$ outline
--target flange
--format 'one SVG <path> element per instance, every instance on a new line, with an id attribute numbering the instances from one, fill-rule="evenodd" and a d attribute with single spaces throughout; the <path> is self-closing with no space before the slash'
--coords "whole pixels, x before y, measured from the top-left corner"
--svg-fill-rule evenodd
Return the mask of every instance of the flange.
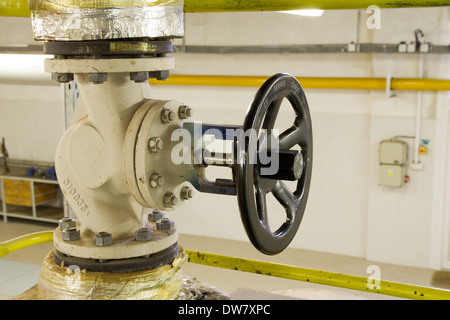
<path id="1" fill-rule="evenodd" d="M 174 57 L 152 57 L 150 58 L 123 58 L 101 59 L 46 59 L 44 62 L 44 68 L 46 72 L 53 73 L 69 73 L 73 74 L 78 73 L 125 73 L 147 71 L 162 71 L 174 69 Z"/>
<path id="2" fill-rule="evenodd" d="M 177 145 L 181 143 L 174 134 L 178 130 L 182 130 L 182 123 L 185 117 L 179 117 L 179 109 L 187 106 L 177 101 L 163 101 L 149 100 L 136 112 L 128 128 L 124 146 L 125 173 L 128 186 L 133 197 L 144 207 L 166 210 L 173 210 L 180 206 L 182 202 L 192 197 L 192 189 L 189 198 L 185 196 L 186 190 L 192 188 L 189 182 L 196 173 L 191 162 L 187 163 L 178 163 L 174 157 L 179 157 Z M 191 152 L 188 147 L 185 152 Z"/>
<path id="3" fill-rule="evenodd" d="M 102 261 L 95 259 L 91 259 L 68 256 L 55 249 L 53 251 L 53 260 L 56 264 L 61 265 L 69 266 L 73 265 L 85 270 L 96 272 L 132 272 L 157 268 L 161 266 L 170 264 L 173 260 L 175 258 L 179 255 L 180 249 L 177 242 L 171 246 L 161 251 L 148 255 L 140 257 L 125 259 L 118 259 Z"/>
<path id="4" fill-rule="evenodd" d="M 99 246 L 95 242 L 95 235 L 91 232 L 83 232 L 78 239 L 68 240 L 63 240 L 63 230 L 56 228 L 54 232 L 54 248 L 60 252 L 67 255 L 82 258 L 100 260 L 110 260 L 134 258 L 154 254 L 163 251 L 178 242 L 178 235 L 175 225 L 172 230 L 158 230 L 156 222 L 148 222 L 147 227 L 153 231 L 153 239 L 149 241 L 145 242 L 136 241 L 135 237 L 115 239 L 113 237 L 111 245 Z M 80 229 L 80 225 L 77 220 L 77 229 Z"/>
<path id="5" fill-rule="evenodd" d="M 83 57 L 97 59 L 101 58 L 124 57 L 135 57 L 145 55 L 150 55 L 157 56 L 172 52 L 173 48 L 172 41 L 168 40 L 158 40 L 140 39 L 136 40 L 122 39 L 120 40 L 74 41 L 48 41 L 43 44 L 45 54 L 52 54 L 56 56 L 62 56 L 66 58 L 71 57 Z"/>

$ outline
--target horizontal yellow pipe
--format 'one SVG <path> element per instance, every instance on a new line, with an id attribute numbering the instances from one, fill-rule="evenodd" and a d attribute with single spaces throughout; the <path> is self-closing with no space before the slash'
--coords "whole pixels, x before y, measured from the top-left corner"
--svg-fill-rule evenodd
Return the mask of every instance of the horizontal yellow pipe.
<path id="1" fill-rule="evenodd" d="M 172 75 L 167 80 L 161 81 L 153 79 L 149 79 L 150 85 L 175 85 L 198 86 L 226 86 L 249 87 L 259 87 L 269 78 L 260 76 L 216 76 L 194 75 Z M 386 78 L 332 78 L 310 77 L 298 77 L 300 84 L 305 88 L 342 89 L 386 90 Z M 391 80 L 391 90 L 450 91 L 450 80 L 434 79 L 395 78 Z"/>
<path id="2" fill-rule="evenodd" d="M 47 231 L 45 232 L 39 232 L 26 235 L 15 238 L 4 242 L 0 242 L 0 257 L 17 250 L 30 246 L 42 243 L 51 242 L 53 241 L 53 231 Z"/>
<path id="3" fill-rule="evenodd" d="M 193 263 L 234 270 L 294 280 L 349 289 L 409 299 L 426 300 L 450 300 L 450 291 L 420 286 L 380 280 L 378 288 L 368 289 L 368 278 L 324 271 L 277 264 L 267 262 L 238 258 L 202 252 L 186 250 L 190 263 Z"/>
<path id="4" fill-rule="evenodd" d="M 449 6 L 448 0 L 416 0 L 412 1 L 396 0 L 276 0 L 251 0 L 241 1 L 219 0 L 184 0 L 184 10 L 186 13 L 203 12 L 240 12 L 263 11 L 278 11 L 308 9 L 321 9 L 325 10 L 344 9 L 364 9 L 372 5 L 376 5 L 381 8 L 423 7 Z M 0 16 L 29 17 L 30 14 L 27 0 L 0 0 Z"/>
<path id="5" fill-rule="evenodd" d="M 376 5 L 381 8 L 421 7 L 444 6 L 449 6 L 448 0 L 416 0 L 412 1 L 396 0 L 275 0 L 251 0 L 241 1 L 219 0 L 185 0 L 185 12 L 222 12 L 255 11 L 284 11 L 289 10 L 312 9 L 332 10 L 339 9 L 365 9 L 372 5 Z"/>

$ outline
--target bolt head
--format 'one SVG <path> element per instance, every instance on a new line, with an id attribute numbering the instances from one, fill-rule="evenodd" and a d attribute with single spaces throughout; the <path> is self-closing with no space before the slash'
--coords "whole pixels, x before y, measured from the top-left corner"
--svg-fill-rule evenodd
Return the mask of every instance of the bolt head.
<path id="1" fill-rule="evenodd" d="M 157 210 L 153 210 L 153 212 L 149 213 L 148 216 L 148 220 L 151 222 L 156 222 L 164 218 L 164 212 Z"/>
<path id="2" fill-rule="evenodd" d="M 72 241 L 80 239 L 80 231 L 75 228 L 67 228 L 62 231 L 62 239 L 68 241 Z"/>
<path id="3" fill-rule="evenodd" d="M 95 244 L 98 246 L 107 246 L 112 244 L 112 236 L 110 233 L 104 232 L 99 232 L 95 237 Z"/>
<path id="4" fill-rule="evenodd" d="M 75 228 L 76 226 L 76 221 L 71 218 L 67 217 L 65 217 L 59 220 L 59 228 L 62 230 L 70 228 Z"/>
<path id="5" fill-rule="evenodd" d="M 178 110 L 178 114 L 181 119 L 186 119 L 192 116 L 193 116 L 193 110 L 189 106 L 181 105 Z"/>
<path id="6" fill-rule="evenodd" d="M 74 75 L 71 73 L 52 73 L 51 78 L 53 78 L 51 79 L 60 83 L 67 83 L 74 80 Z"/>
<path id="7" fill-rule="evenodd" d="M 157 173 L 155 173 L 151 175 L 150 180 L 149 178 L 150 185 L 152 188 L 156 188 L 160 187 L 164 185 L 164 178 Z"/>
<path id="8" fill-rule="evenodd" d="M 141 83 L 146 82 L 149 78 L 149 72 L 142 71 L 140 72 L 131 72 L 130 75 L 130 79 L 136 82 L 137 83 Z"/>
<path id="9" fill-rule="evenodd" d="M 169 123 L 175 120 L 176 118 L 176 114 L 173 110 L 169 109 L 163 109 L 161 112 L 161 121 L 165 124 Z"/>
<path id="10" fill-rule="evenodd" d="M 186 186 L 182 188 L 180 194 L 180 198 L 184 200 L 188 200 L 192 198 L 193 196 L 193 192 L 192 188 Z"/>
<path id="11" fill-rule="evenodd" d="M 164 70 L 160 71 L 150 71 L 149 74 L 149 78 L 156 78 L 158 80 L 166 80 L 170 75 L 170 71 L 168 70 Z"/>
<path id="12" fill-rule="evenodd" d="M 174 229 L 174 222 L 171 220 L 167 218 L 164 218 L 159 221 L 158 221 L 156 225 L 157 229 L 157 230 L 164 231 L 170 231 Z"/>
<path id="13" fill-rule="evenodd" d="M 95 84 L 100 84 L 104 83 L 107 79 L 107 73 L 89 73 L 89 81 Z"/>
<path id="14" fill-rule="evenodd" d="M 178 198 L 172 193 L 166 193 L 164 196 L 163 202 L 165 206 L 165 207 L 170 208 L 174 207 L 178 202 Z"/>
<path id="15" fill-rule="evenodd" d="M 151 229 L 147 228 L 141 228 L 135 232 L 135 237 L 136 241 L 143 242 L 147 242 L 153 239 L 153 232 Z"/>
<path id="16" fill-rule="evenodd" d="M 163 142 L 161 138 L 157 137 L 151 137 L 148 142 L 148 146 L 150 151 L 156 153 L 162 150 L 163 148 Z"/>

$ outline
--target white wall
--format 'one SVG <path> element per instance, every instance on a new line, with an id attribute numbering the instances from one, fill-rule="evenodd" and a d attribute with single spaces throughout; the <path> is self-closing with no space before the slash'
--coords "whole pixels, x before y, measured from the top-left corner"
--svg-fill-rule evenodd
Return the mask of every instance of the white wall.
<path id="1" fill-rule="evenodd" d="M 435 239 L 433 199 L 437 187 L 435 183 L 436 128 L 440 121 L 436 116 L 438 109 L 448 101 L 447 93 L 424 92 L 422 134 L 424 139 L 430 139 L 429 154 L 420 158 L 424 165 L 424 171 L 407 171 L 412 180 L 402 189 L 388 189 L 378 185 L 378 141 L 398 135 L 414 135 L 417 92 L 396 92 L 394 97 L 387 98 L 384 91 L 305 89 L 312 113 L 314 136 L 314 158 L 313 177 L 308 205 L 300 230 L 290 247 L 328 252 L 417 267 L 440 267 L 439 263 L 433 263 L 439 253 L 432 253 L 432 247 L 441 241 Z M 272 45 L 330 43 L 346 43 L 357 40 L 357 10 L 343 11 L 327 11 L 321 18 L 309 18 L 273 13 L 186 14 L 186 45 Z M 387 56 L 383 54 L 266 54 L 253 55 L 241 54 L 229 55 L 176 53 L 174 74 L 247 75 L 269 76 L 279 72 L 287 72 L 296 76 L 351 77 L 386 77 Z M 154 86 L 151 91 L 155 98 L 181 100 L 195 109 L 195 119 L 218 124 L 241 124 L 257 88 L 168 86 Z M 449 44 L 449 8 L 395 9 L 381 11 L 382 23 L 381 30 L 369 30 L 364 26 L 368 15 L 362 10 L 360 42 L 393 43 L 414 40 L 414 29 L 423 29 L 427 40 L 437 44 Z M 248 240 L 241 223 L 236 198 L 197 193 L 195 197 L 176 212 L 170 214 L 175 220 L 181 232 L 229 239 Z M 12 128 L 6 129 L 5 118 L 10 123 L 22 123 L 18 115 L 10 114 L 19 109 L 22 115 L 30 112 L 48 126 L 41 131 L 46 140 L 61 133 L 62 123 L 58 125 L 44 114 L 30 107 L 27 101 L 46 106 L 56 114 L 63 111 L 55 89 L 47 88 L 43 95 L 38 94 L 42 87 L 22 87 L 20 95 L 9 94 L 19 89 L 10 85 L 0 85 L 0 135 L 18 131 Z M 393 54 L 391 64 L 393 77 L 416 77 L 418 73 L 418 55 Z M 425 55 L 425 76 L 431 78 L 449 78 L 449 56 Z M 55 140 L 48 140 L 48 154 L 38 157 L 51 158 Z M 21 148 L 20 157 L 37 157 Z M 26 146 L 27 141 L 18 140 L 17 145 Z M 6 100 L 11 105 L 4 109 Z M 412 150 L 412 141 L 408 141 Z"/>
<path id="2" fill-rule="evenodd" d="M 5 137 L 8 152 L 11 159 L 31 160 L 35 161 L 54 162 L 54 156 L 58 142 L 64 131 L 64 121 L 63 96 L 62 89 L 58 86 L 46 86 L 11 84 L 0 84 L 0 137 Z"/>

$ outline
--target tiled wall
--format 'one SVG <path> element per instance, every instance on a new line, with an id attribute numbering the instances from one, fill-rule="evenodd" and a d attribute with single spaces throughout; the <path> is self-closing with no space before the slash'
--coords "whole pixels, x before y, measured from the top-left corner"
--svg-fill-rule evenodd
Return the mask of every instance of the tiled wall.
<path id="1" fill-rule="evenodd" d="M 15 159 L 39 161 L 54 162 L 54 156 L 57 144 L 64 131 L 64 113 L 62 88 L 58 86 L 50 86 L 7 84 L 0 84 L 0 137 L 5 137 L 6 143 L 10 158 Z"/>

